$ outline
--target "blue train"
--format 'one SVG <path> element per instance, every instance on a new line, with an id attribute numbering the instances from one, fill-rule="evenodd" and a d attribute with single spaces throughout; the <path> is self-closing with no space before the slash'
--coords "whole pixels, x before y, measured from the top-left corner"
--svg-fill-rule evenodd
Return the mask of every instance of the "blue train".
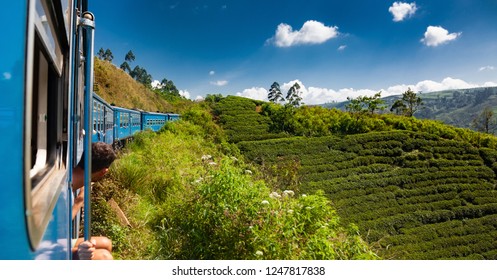
<path id="1" fill-rule="evenodd" d="M 92 142 L 104 142 L 110 144 L 114 144 L 131 138 L 137 132 L 145 130 L 150 130 L 157 131 L 165 125 L 165 123 L 179 119 L 179 114 L 169 113 L 148 112 L 141 110 L 124 108 L 110 105 L 103 99 L 95 93 L 93 93 L 93 127 Z"/>
<path id="2" fill-rule="evenodd" d="M 165 122 L 179 118 L 179 115 L 147 112 L 112 106 L 93 92 L 93 66 L 95 17 L 88 9 L 88 0 L 20 0 L 5 2 L 3 19 L 10 27 L 0 29 L 0 37 L 4 41 L 0 46 L 0 86 L 2 97 L 0 104 L 0 159 L 4 161 L 0 170 L 0 187 L 2 194 L 0 200 L 0 259 L 71 259 L 71 240 L 79 236 L 80 223 L 72 220 L 71 209 L 73 196 L 72 187 L 72 168 L 84 157 L 86 165 L 85 183 L 91 178 L 87 162 L 91 162 L 90 150 L 92 141 L 102 141 L 110 144 L 129 139 L 136 132 L 146 129 L 158 130 Z M 91 196 L 90 187 L 86 184 L 84 213 L 91 213 L 89 200 Z M 91 235 L 90 214 L 84 219 L 84 236 L 87 240 Z"/>

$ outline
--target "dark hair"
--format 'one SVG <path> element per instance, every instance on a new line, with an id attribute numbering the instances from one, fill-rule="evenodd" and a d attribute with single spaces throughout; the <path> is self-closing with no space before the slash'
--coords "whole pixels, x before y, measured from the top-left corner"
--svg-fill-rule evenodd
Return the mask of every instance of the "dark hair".
<path id="1" fill-rule="evenodd" d="M 92 145 L 92 173 L 109 167 L 116 158 L 116 155 L 113 149 L 112 145 L 101 142 L 93 142 Z M 84 160 L 85 156 L 84 151 L 82 157 L 77 166 L 84 169 Z"/>

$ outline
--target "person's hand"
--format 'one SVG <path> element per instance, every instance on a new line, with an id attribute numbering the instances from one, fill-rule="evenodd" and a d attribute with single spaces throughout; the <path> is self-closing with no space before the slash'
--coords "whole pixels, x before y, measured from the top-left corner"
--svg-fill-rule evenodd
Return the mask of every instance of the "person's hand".
<path id="1" fill-rule="evenodd" d="M 81 187 L 79 191 L 79 193 L 77 197 L 75 197 L 74 202 L 74 204 L 81 204 L 81 206 L 84 202 L 84 187 Z"/>
<path id="2" fill-rule="evenodd" d="M 86 241 L 83 242 L 78 245 L 78 255 L 80 260 L 91 260 L 95 251 L 95 240 L 92 240 L 92 242 Z"/>

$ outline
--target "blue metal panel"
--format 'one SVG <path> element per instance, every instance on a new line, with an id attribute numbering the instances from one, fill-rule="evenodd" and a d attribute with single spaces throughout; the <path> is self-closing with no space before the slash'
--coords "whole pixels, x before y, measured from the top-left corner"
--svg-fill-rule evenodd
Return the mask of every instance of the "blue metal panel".
<path id="1" fill-rule="evenodd" d="M 0 28 L 0 38 L 7 39 L 8 43 L 4 42 L 0 45 L 0 86 L 2 98 L 0 105 L 0 130 L 4 132 L 0 138 L 0 159 L 9 160 L 9 164 L 3 164 L 0 170 L 0 189 L 2 193 L 0 200 L 0 249 L 0 259 L 20 259 L 29 258 L 30 249 L 26 230 L 24 213 L 23 174 L 23 160 L 24 156 L 23 149 L 24 89 L 25 74 L 24 74 L 26 38 L 27 1 L 7 1 L 2 5 L 4 11 L 8 11 L 3 16 L 3 21 L 9 23 L 9 28 Z"/>
<path id="2" fill-rule="evenodd" d="M 92 142 L 104 142 L 110 144 L 112 144 L 114 140 L 114 113 L 111 105 L 99 96 L 93 92 L 93 112 L 92 121 L 93 127 Z"/>
<path id="3" fill-rule="evenodd" d="M 134 114 L 139 115 L 140 113 L 139 111 L 113 106 L 114 114 L 115 128 L 114 134 L 115 140 L 120 140 L 131 137 L 135 133 L 139 130 L 140 125 L 133 125 L 132 120 L 132 115 Z"/>
<path id="4" fill-rule="evenodd" d="M 142 112 L 142 126 L 143 130 L 150 129 L 154 131 L 157 131 L 161 129 L 163 125 L 167 122 L 168 116 L 167 118 L 167 114 L 150 112 Z"/>
<path id="5" fill-rule="evenodd" d="M 168 120 L 171 121 L 179 120 L 180 116 L 179 118 L 179 114 L 168 113 L 167 116 L 168 114 Z"/>

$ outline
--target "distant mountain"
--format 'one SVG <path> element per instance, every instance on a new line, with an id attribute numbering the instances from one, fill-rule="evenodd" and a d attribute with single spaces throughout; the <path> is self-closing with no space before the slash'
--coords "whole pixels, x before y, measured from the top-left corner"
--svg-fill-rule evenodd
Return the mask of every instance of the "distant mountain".
<path id="1" fill-rule="evenodd" d="M 425 104 L 414 116 L 419 119 L 427 119 L 438 120 L 450 125 L 465 128 L 471 128 L 471 121 L 482 112 L 484 108 L 489 107 L 497 114 L 497 87 L 480 87 L 482 88 L 461 89 L 449 90 L 419 94 Z M 336 108 L 344 111 L 348 101 L 335 103 L 327 103 L 320 106 L 328 108 Z M 402 96 L 398 95 L 396 96 L 389 96 L 381 99 L 386 101 L 388 112 L 394 102 Z"/>

